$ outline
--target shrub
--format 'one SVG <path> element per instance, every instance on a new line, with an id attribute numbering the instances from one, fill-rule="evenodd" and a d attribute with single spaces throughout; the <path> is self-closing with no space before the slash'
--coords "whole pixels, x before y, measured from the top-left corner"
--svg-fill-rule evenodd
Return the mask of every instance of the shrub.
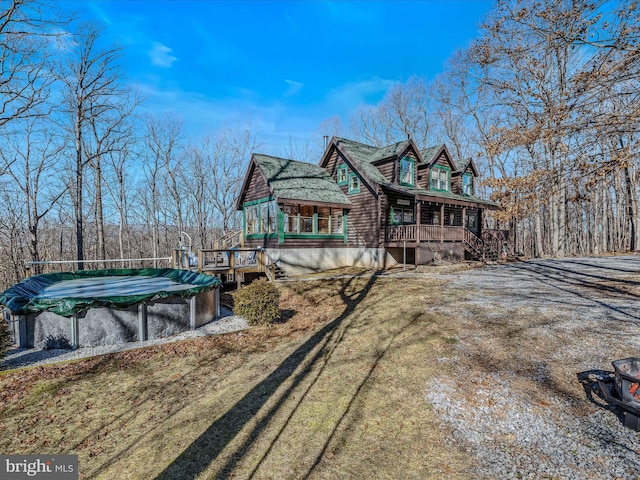
<path id="1" fill-rule="evenodd" d="M 274 284 L 264 279 L 259 279 L 246 286 L 241 288 L 234 296 L 234 313 L 245 317 L 250 325 L 263 325 L 272 323 L 280 317 L 279 303 L 280 297 L 280 292 Z"/>
<path id="2" fill-rule="evenodd" d="M 6 355 L 9 350 L 13 345 L 13 340 L 11 332 L 9 328 L 8 322 L 6 321 L 0 315 L 0 362 L 4 359 Z"/>
<path id="3" fill-rule="evenodd" d="M 63 334 L 56 335 L 58 336 L 48 335 L 45 340 L 43 348 L 46 350 L 59 349 L 71 349 L 73 348 L 70 342 L 67 337 Z"/>

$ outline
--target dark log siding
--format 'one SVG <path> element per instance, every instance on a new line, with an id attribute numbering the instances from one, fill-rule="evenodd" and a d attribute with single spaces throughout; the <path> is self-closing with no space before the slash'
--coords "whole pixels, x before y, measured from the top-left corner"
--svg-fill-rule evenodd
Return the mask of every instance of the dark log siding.
<path id="1" fill-rule="evenodd" d="M 393 160 L 380 164 L 375 165 L 382 174 L 383 174 L 388 181 L 393 183 L 397 183 L 397 170 L 396 166 L 397 162 Z"/>
<path id="2" fill-rule="evenodd" d="M 385 240 L 385 231 L 386 227 L 390 225 L 390 217 L 384 213 L 389 211 L 389 203 L 387 195 L 380 191 L 379 194 L 378 210 L 380 217 L 380 228 L 378 240 L 379 240 L 380 244 L 383 244 Z"/>
<path id="3" fill-rule="evenodd" d="M 430 189 L 430 169 L 425 166 L 420 165 L 422 168 L 417 168 L 417 187 L 424 189 Z"/>
<path id="4" fill-rule="evenodd" d="M 414 199 L 412 198 L 400 195 L 395 192 L 388 191 L 386 196 L 387 198 L 387 202 L 386 209 L 382 211 L 384 212 L 385 221 L 391 226 L 391 208 L 412 209 L 414 214 L 414 223 L 416 223 L 415 217 L 416 213 L 416 207 Z M 407 201 L 409 201 L 410 205 L 398 205 L 398 200 L 400 199 Z"/>
<path id="5" fill-rule="evenodd" d="M 400 159 L 404 157 L 410 158 L 414 160 L 416 169 L 419 166 L 417 156 L 413 149 L 409 149 L 409 150 L 399 157 L 394 157 L 391 159 L 375 164 L 376 168 L 382 173 L 389 182 L 397 184 L 399 183 L 399 179 Z"/>
<path id="6" fill-rule="evenodd" d="M 377 210 L 378 201 L 375 194 L 369 189 L 361 177 L 358 175 L 360 182 L 360 189 L 359 193 L 348 193 L 348 185 L 339 186 L 352 203 L 352 207 L 348 214 L 347 229 L 347 247 L 375 247 L 379 246 L 379 228 Z M 330 173 L 333 179 L 337 182 L 337 170 L 340 165 L 347 164 L 349 174 L 356 173 L 349 162 L 335 147 L 324 168 Z M 311 245 L 312 241 L 303 239 L 304 245 Z M 286 239 L 285 245 L 289 245 L 290 240 Z M 341 245 L 345 247 L 344 242 Z"/>
<path id="7" fill-rule="evenodd" d="M 343 157 L 339 155 L 338 150 L 334 148 L 332 153 L 329 158 L 325 167 L 324 167 L 331 176 L 332 176 L 333 180 L 337 182 L 337 170 L 339 166 L 346 162 Z M 351 171 L 351 167 L 349 170 Z"/>
<path id="8" fill-rule="evenodd" d="M 462 175 L 460 172 L 456 172 L 451 174 L 451 192 L 458 195 L 461 195 L 462 187 Z"/>
<path id="9" fill-rule="evenodd" d="M 433 225 L 433 213 L 436 212 L 439 216 L 440 212 L 440 207 L 438 206 L 430 205 L 426 204 L 422 204 L 421 207 L 420 224 L 427 225 Z M 436 223 L 439 225 L 441 222 Z"/>
<path id="10" fill-rule="evenodd" d="M 258 169 L 254 167 L 253 172 L 249 180 L 246 195 L 244 199 L 244 203 L 251 201 L 269 197 L 271 193 L 267 183 L 263 176 Z"/>
<path id="11" fill-rule="evenodd" d="M 451 165 L 447 157 L 443 152 L 438 158 L 438 159 L 435 163 L 435 164 L 451 168 Z"/>
<path id="12" fill-rule="evenodd" d="M 378 240 L 379 228 L 377 210 L 378 201 L 375 195 L 360 178 L 360 193 L 347 194 L 348 187 L 342 187 L 352 203 L 352 208 L 348 216 L 348 226 L 347 228 L 348 246 L 353 247 L 378 247 Z"/>
<path id="13" fill-rule="evenodd" d="M 258 238 L 245 238 L 244 243 L 244 247 L 249 248 L 255 248 L 259 247 L 268 248 L 278 248 L 278 240 L 277 235 L 263 235 Z"/>

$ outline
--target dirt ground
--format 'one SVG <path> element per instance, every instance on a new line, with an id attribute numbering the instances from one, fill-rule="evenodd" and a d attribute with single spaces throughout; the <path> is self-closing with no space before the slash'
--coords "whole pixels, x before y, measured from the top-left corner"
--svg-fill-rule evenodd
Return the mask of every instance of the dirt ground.
<path id="1" fill-rule="evenodd" d="M 610 378 L 613 360 L 640 356 L 640 309 L 640 255 L 587 258 L 548 259 L 487 266 L 462 273 L 450 286 L 459 291 L 459 300 L 438 306 L 448 312 L 458 329 L 457 354 L 451 360 L 456 376 L 436 378 L 428 387 L 427 397 L 453 431 L 454 442 L 477 456 L 478 476 L 509 478 L 639 478 L 640 434 L 624 427 L 624 412 L 604 401 L 595 380 Z"/>

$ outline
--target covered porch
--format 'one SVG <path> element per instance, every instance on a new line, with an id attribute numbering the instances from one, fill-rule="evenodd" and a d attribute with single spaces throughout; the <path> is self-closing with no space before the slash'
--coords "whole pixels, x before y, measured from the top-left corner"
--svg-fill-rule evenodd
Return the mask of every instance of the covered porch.
<path id="1" fill-rule="evenodd" d="M 465 236 L 465 231 L 470 232 L 463 226 L 422 225 L 418 224 L 412 225 L 394 225 L 386 227 L 385 234 L 385 243 L 389 246 L 400 246 L 403 242 L 413 243 L 438 241 L 436 242 L 455 241 L 460 242 L 464 240 Z"/>

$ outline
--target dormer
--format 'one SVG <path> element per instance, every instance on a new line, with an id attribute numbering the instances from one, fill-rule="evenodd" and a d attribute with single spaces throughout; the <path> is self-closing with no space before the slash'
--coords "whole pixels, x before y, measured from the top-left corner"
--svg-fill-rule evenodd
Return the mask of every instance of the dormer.
<path id="1" fill-rule="evenodd" d="M 424 150 L 422 154 L 424 161 L 424 165 L 421 169 L 421 175 L 418 177 L 422 179 L 420 186 L 431 191 L 442 192 L 451 192 L 452 188 L 452 173 L 458 170 L 450 155 L 445 145 L 428 148 Z"/>
<path id="2" fill-rule="evenodd" d="M 374 185 L 394 185 L 412 188 L 418 187 L 418 166 L 423 163 L 419 150 L 411 138 L 394 144 L 382 147 L 377 147 L 334 136 L 328 145 L 320 162 L 320 166 L 328 171 L 338 185 L 344 188 L 347 193 L 358 192 L 362 190 L 352 188 L 352 180 L 357 181 L 354 177 L 361 178 L 363 183 L 370 186 L 368 190 L 375 191 Z"/>
<path id="3" fill-rule="evenodd" d="M 478 176 L 478 172 L 472 159 L 470 159 L 458 164 L 458 168 L 452 175 L 452 193 L 468 197 L 475 196 L 475 180 Z"/>

